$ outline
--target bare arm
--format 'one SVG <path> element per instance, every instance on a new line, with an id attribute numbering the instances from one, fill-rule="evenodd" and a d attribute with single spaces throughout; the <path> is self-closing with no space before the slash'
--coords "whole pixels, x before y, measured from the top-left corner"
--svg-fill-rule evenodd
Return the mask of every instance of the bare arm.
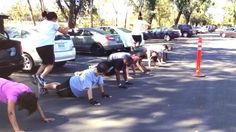
<path id="1" fill-rule="evenodd" d="M 118 86 L 120 83 L 120 71 L 119 71 L 115 69 L 116 78 L 117 84 Z"/>
<path id="2" fill-rule="evenodd" d="M 146 53 L 148 61 L 148 65 L 150 69 L 151 66 L 151 54 L 149 49 Z"/>
<path id="3" fill-rule="evenodd" d="M 102 84 L 98 84 L 98 86 L 100 93 L 104 93 L 104 88 Z"/>
<path id="4" fill-rule="evenodd" d="M 47 122 L 53 121 L 56 119 L 52 118 L 46 118 L 42 109 L 39 103 L 37 103 L 37 110 L 39 113 L 42 120 L 42 121 Z"/>
<path id="5" fill-rule="evenodd" d="M 128 72 L 126 70 L 126 66 L 127 68 L 126 64 L 125 67 L 123 69 L 123 77 L 125 81 L 128 81 Z"/>
<path id="6" fill-rule="evenodd" d="M 137 60 L 136 65 L 142 73 L 143 71 L 144 73 L 144 70 L 142 66 L 140 65 L 140 61 L 138 61 Z"/>
<path id="7" fill-rule="evenodd" d="M 93 99 L 93 95 L 92 88 L 90 88 L 87 90 L 88 100 Z"/>
<path id="8" fill-rule="evenodd" d="M 13 101 L 9 100 L 8 103 L 7 108 L 8 106 L 8 117 L 13 128 L 15 132 L 19 132 L 22 131 L 19 127 L 17 121 L 15 113 L 15 103 Z"/>
<path id="9" fill-rule="evenodd" d="M 70 28 L 65 28 L 59 27 L 58 30 L 60 33 L 67 34 L 68 33 L 68 29 Z"/>

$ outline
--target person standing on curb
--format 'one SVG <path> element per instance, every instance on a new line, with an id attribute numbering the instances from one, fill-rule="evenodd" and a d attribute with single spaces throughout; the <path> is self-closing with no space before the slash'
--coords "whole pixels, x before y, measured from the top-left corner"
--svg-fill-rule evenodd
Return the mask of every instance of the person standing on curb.
<path id="1" fill-rule="evenodd" d="M 57 32 L 58 31 L 64 34 L 67 34 L 68 30 L 68 28 L 63 28 L 59 26 L 56 22 L 57 18 L 57 14 L 54 12 L 48 12 L 44 11 L 42 14 L 42 17 L 45 18 L 42 22 L 39 28 L 39 38 L 36 50 L 38 54 L 42 60 L 42 64 L 41 65 L 37 71 L 36 74 L 32 75 L 33 79 L 33 83 L 40 83 L 42 86 L 45 82 L 44 78 L 50 73 L 53 68 L 55 59 L 54 50 L 54 43 L 55 36 Z"/>
<path id="2" fill-rule="evenodd" d="M 17 122 L 15 111 L 16 105 L 19 107 L 19 110 L 25 109 L 28 110 L 30 116 L 33 112 L 38 111 L 43 122 L 49 122 L 54 121 L 54 118 L 48 118 L 45 116 L 43 111 L 39 103 L 38 104 L 38 99 L 36 96 L 36 94 L 32 93 L 32 92 L 31 88 L 22 83 L 15 82 L 2 78 L 0 78 L 0 102 L 7 104 L 7 108 L 8 116 L 10 122 L 14 130 L 14 132 L 26 132 L 21 129 L 20 128 Z"/>
<path id="3" fill-rule="evenodd" d="M 131 47 L 131 51 L 133 51 L 137 48 L 135 47 L 139 47 L 142 42 L 143 30 L 146 29 L 147 26 L 150 26 L 150 24 L 143 20 L 142 14 L 140 13 L 139 12 L 138 20 L 134 21 L 133 26 L 132 33 L 132 37 L 134 41 L 135 41 L 133 46 Z"/>

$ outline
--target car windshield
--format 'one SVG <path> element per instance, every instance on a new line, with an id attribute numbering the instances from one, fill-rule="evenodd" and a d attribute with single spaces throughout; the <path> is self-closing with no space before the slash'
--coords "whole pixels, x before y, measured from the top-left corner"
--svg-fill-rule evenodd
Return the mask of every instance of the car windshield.
<path id="1" fill-rule="evenodd" d="M 110 34 L 100 29 L 95 28 L 97 29 L 92 29 L 92 28 L 89 30 L 96 32 L 100 34 L 108 35 Z"/>
<path id="2" fill-rule="evenodd" d="M 131 31 L 127 29 L 123 28 L 117 28 L 120 30 L 126 33 L 131 33 Z"/>

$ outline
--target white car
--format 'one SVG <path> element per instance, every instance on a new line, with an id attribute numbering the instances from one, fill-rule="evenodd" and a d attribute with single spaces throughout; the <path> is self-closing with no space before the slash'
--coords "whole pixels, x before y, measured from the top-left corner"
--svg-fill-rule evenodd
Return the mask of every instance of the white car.
<path id="1" fill-rule="evenodd" d="M 98 28 L 103 30 L 107 32 L 107 33 L 114 34 L 118 34 L 120 37 L 124 45 L 124 47 L 128 48 L 132 46 L 134 43 L 134 41 L 132 37 L 131 31 L 127 29 L 115 26 L 100 26 L 102 27 L 98 27 Z M 145 41 L 143 38 L 142 41 L 141 45 L 144 45 Z"/>
<path id="2" fill-rule="evenodd" d="M 21 41 L 23 55 L 24 59 L 24 63 L 23 70 L 26 71 L 30 71 L 34 69 L 34 67 L 38 66 L 40 65 L 42 61 L 39 56 L 36 50 L 36 46 L 35 43 L 37 40 L 37 31 L 33 29 L 25 27 L 24 28 L 18 27 L 9 26 L 5 28 L 5 30 L 8 34 L 11 39 L 15 39 L 16 40 Z M 67 35 L 57 34 L 55 38 L 54 50 L 55 58 L 55 65 L 58 66 L 63 66 L 65 65 L 67 61 L 75 60 L 76 56 L 76 53 L 75 48 L 71 39 L 70 36 Z"/>

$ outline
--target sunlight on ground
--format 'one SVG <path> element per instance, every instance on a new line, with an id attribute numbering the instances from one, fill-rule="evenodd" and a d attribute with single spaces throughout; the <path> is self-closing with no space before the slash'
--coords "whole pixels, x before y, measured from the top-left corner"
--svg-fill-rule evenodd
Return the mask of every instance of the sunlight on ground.
<path id="1" fill-rule="evenodd" d="M 143 98 L 134 100 L 129 100 L 128 102 L 128 100 L 124 102 L 123 102 L 119 105 L 124 105 L 124 106 L 126 105 L 131 106 L 129 107 L 133 109 L 137 109 L 141 108 L 139 109 L 145 108 L 150 105 L 156 104 L 157 106 L 157 103 L 160 103 L 166 100 L 168 98 L 156 98 L 147 97 Z"/>
<path id="2" fill-rule="evenodd" d="M 85 111 L 81 109 L 78 109 L 78 106 L 71 106 L 67 108 L 63 108 L 61 111 L 61 114 L 65 115 L 72 114 L 76 114 L 80 112 L 81 112 Z"/>
<path id="3" fill-rule="evenodd" d="M 200 119 L 196 118 L 192 118 L 194 119 L 191 119 L 180 121 L 174 124 L 174 126 L 179 127 L 190 127 L 195 125 L 199 125 L 205 123 Z"/>
<path id="4" fill-rule="evenodd" d="M 180 91 L 180 89 L 168 88 L 155 88 L 159 91 L 166 92 L 176 92 Z"/>
<path id="5" fill-rule="evenodd" d="M 90 126 L 91 126 L 92 123 L 93 125 L 93 127 L 96 128 L 122 128 L 132 126 L 134 123 L 135 125 L 136 119 L 137 118 L 126 117 L 128 118 L 116 119 L 100 118 L 86 120 L 84 123 L 85 125 Z"/>

